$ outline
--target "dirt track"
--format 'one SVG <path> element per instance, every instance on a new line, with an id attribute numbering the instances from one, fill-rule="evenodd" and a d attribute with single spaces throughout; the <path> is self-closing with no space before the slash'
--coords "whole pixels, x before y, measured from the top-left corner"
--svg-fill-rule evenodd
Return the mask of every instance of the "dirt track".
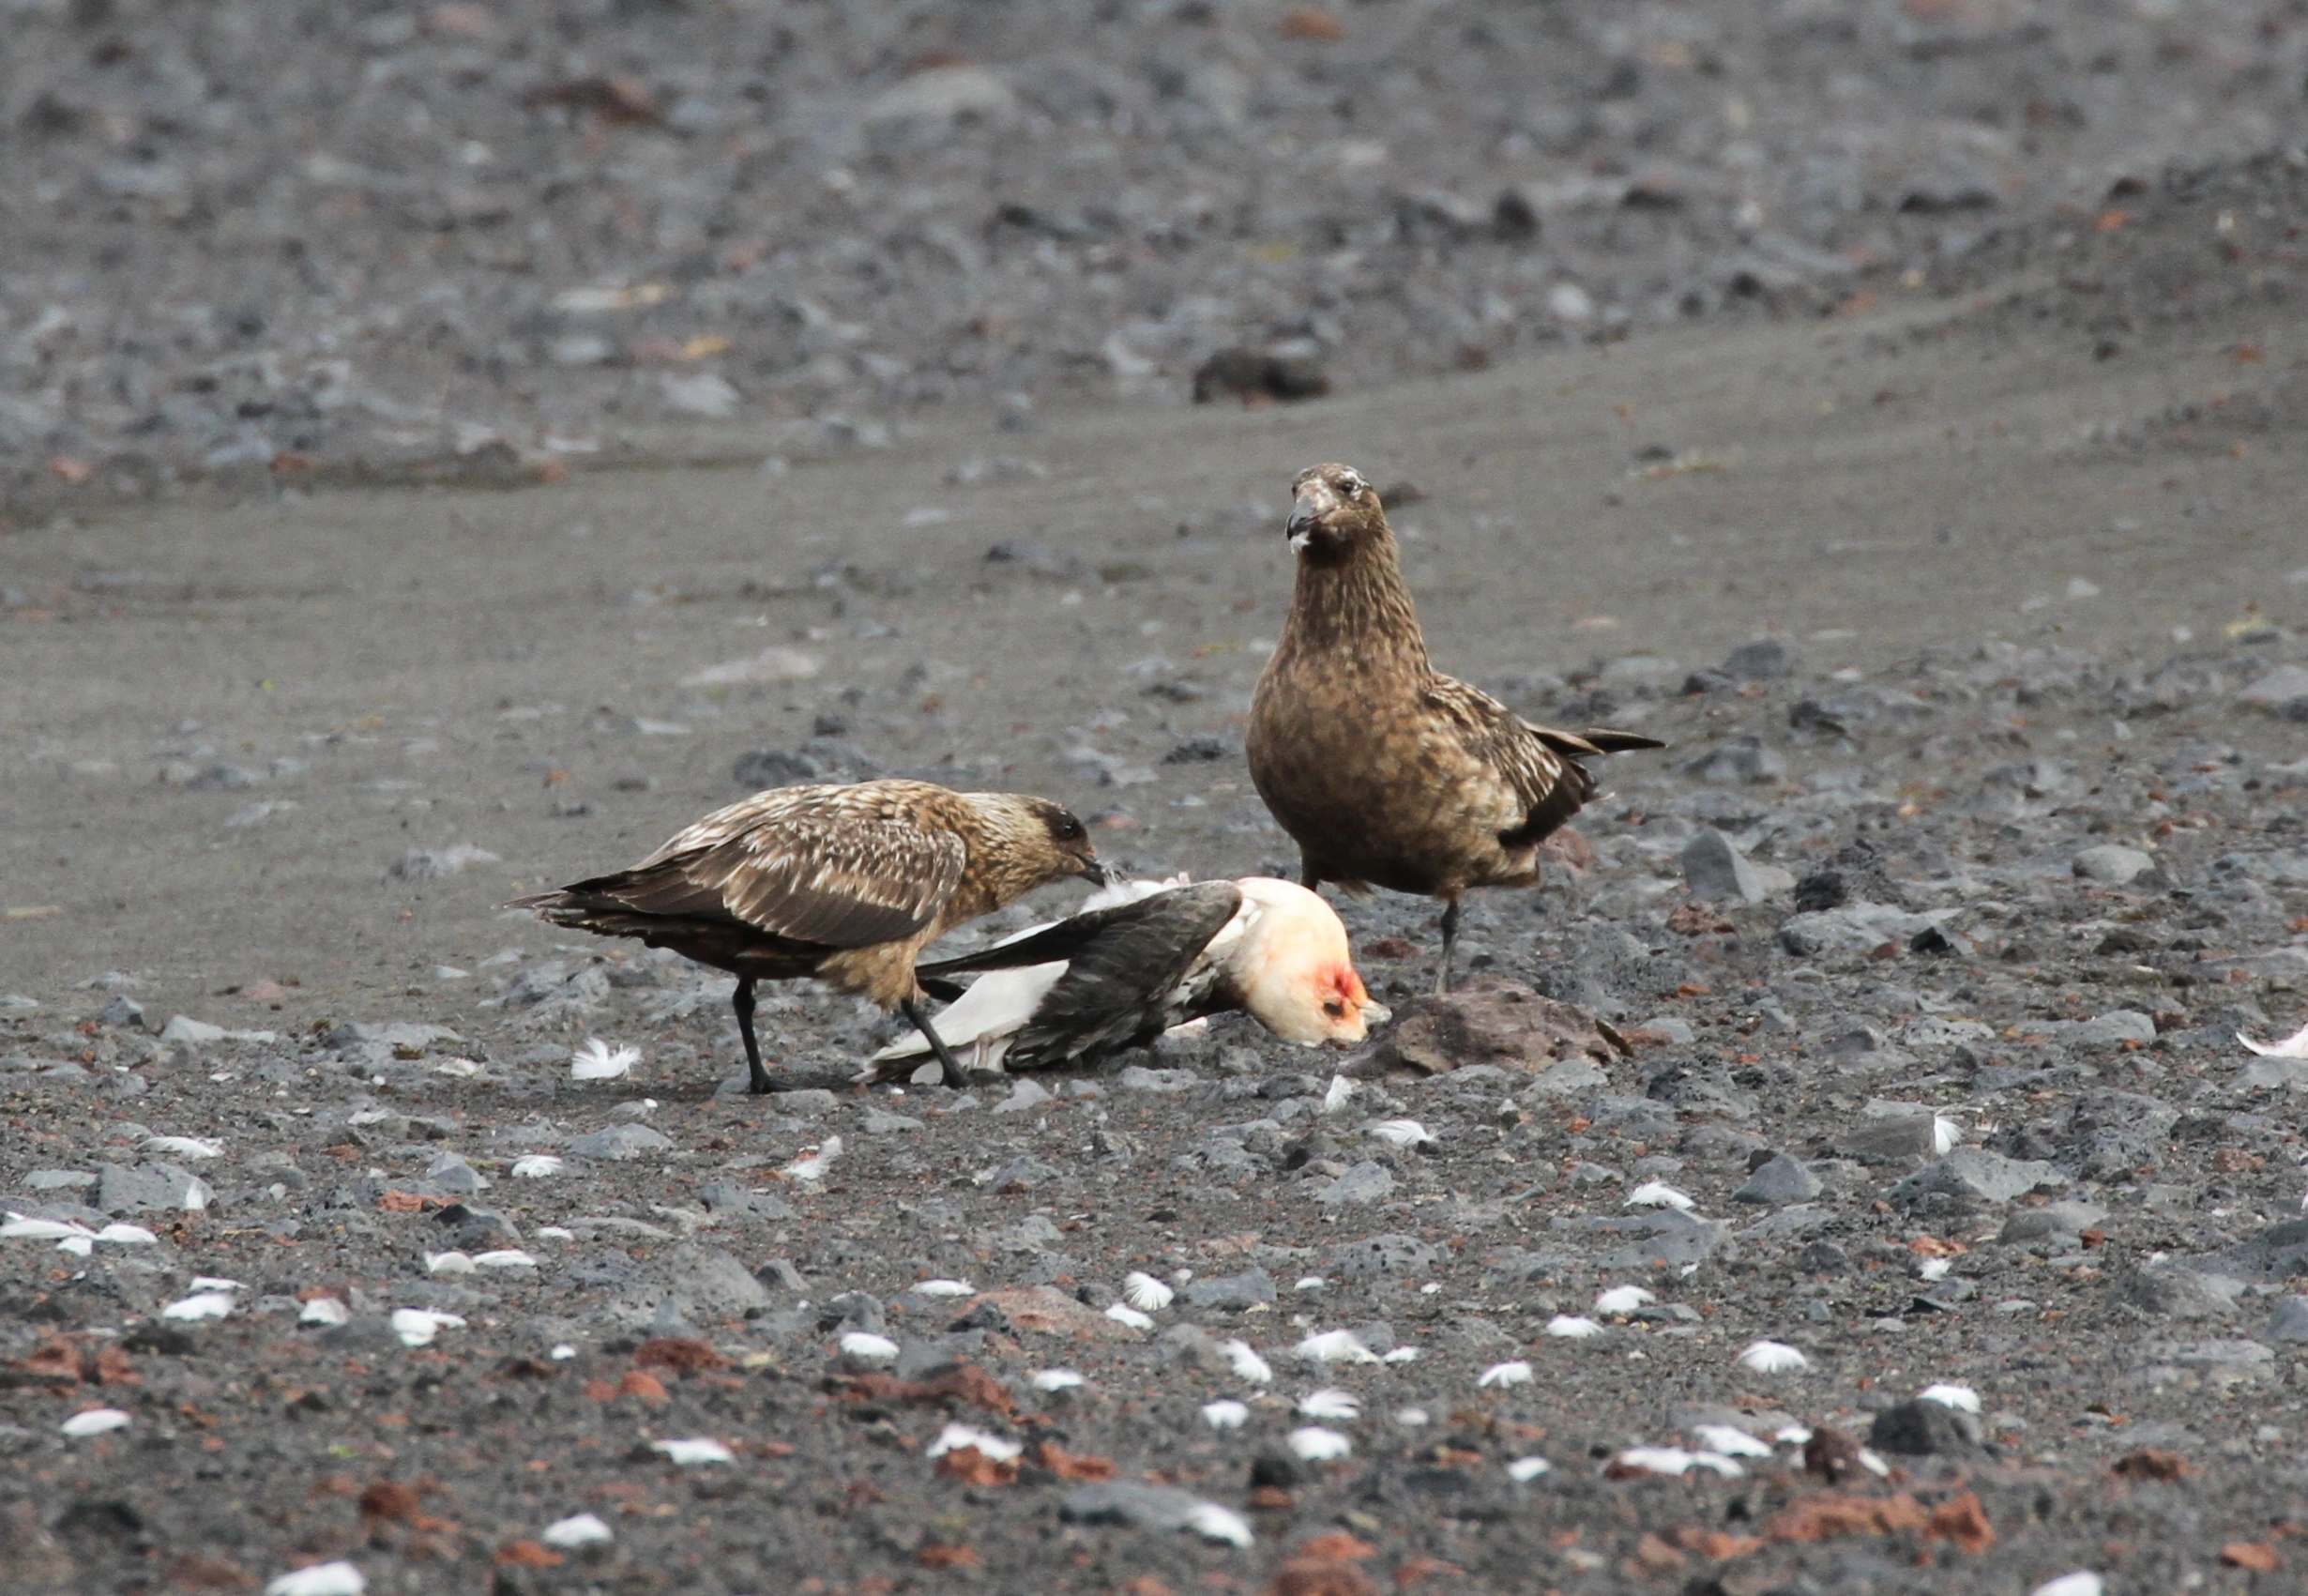
<path id="1" fill-rule="evenodd" d="M 2 539 L 1 978 L 11 1116 L 0 1159 L 22 1211 L 146 1224 L 161 1239 L 72 1260 L 30 1239 L 8 1248 L 7 1563 L 18 1589 L 210 1588 L 348 1557 L 376 1590 L 1361 1589 L 1355 1573 L 1446 1590 L 2013 1591 L 2090 1567 L 2116 1591 L 2276 1589 L 2295 1575 L 2300 1344 L 2280 1333 L 2300 1175 L 2294 1099 L 2245 1079 L 2233 1028 L 2282 1036 L 2301 1024 L 2300 721 L 2237 695 L 2304 654 L 2303 462 L 2288 403 L 2308 342 L 2297 314 L 2240 294 L 2179 323 L 2137 315 L 2119 357 L 2098 357 L 2068 282 L 2046 272 L 1952 297 L 1890 289 L 1847 316 L 1647 337 L 1287 410 L 1085 410 L 1024 434 L 935 415 L 888 447 L 760 473 L 767 434 L 666 433 L 656 453 L 748 464 L 592 473 L 518 492 L 351 493 L 112 511 Z M 1097 819 L 1101 850 L 1135 871 L 1284 868 L 1230 731 L 1288 593 L 1279 518 L 1292 470 L 1342 458 L 1389 486 L 1437 659 L 1539 715 L 1640 722 L 1676 749 L 1613 762 L 1587 875 L 1475 904 L 1463 955 L 1642 1034 L 1545 1072 L 1369 1084 L 1339 1119 L 1311 1112 L 1335 1065 L 1235 1030 L 1051 1102 L 712 1097 L 736 1058 L 721 989 L 499 915 L 506 897 L 629 859 L 737 789 L 731 766 L 755 750 L 1048 793 Z M 1849 1429 L 1935 1379 L 1976 1386 L 1989 1453 L 1955 1438 L 1837 1486 L 1888 1506 L 1829 1510 L 1788 1452 L 1733 1481 L 1604 1479 L 1620 1448 L 1690 1442 L 1690 1422 Z M 1800 876 L 1863 838 L 1885 862 L 1842 861 L 1853 902 L 1947 923 L 1952 956 L 1829 940 L 1799 956 L 1785 891 L 1709 915 L 1678 884 L 1682 843 L 1703 822 Z M 1898 1184 L 1932 1161 L 1872 1099 L 1948 1115 L 1966 1146 L 2053 1171 L 2017 1200 Z M 836 1086 L 875 1034 L 849 1005 L 798 994 L 769 1017 L 795 1083 Z M 1626 1190 L 1658 1178 L 1715 1217 L 1689 1272 L 1612 1254 Z M 1347 904 L 1372 984 L 1396 1001 L 1430 980 L 1425 904 Z M 1249 1550 L 1162 1527 L 1159 1502 L 1098 1508 L 1073 1454 L 1246 1514 Z M 1228 1280 L 1259 1268 L 1277 1300 L 1180 1298 L 1143 1334 L 1101 1315 L 1129 1269 Z M 1288 1401 L 1334 1384 L 1362 1398 L 1347 1462 L 1293 1460 Z M 838 1333 L 886 1327 L 913 1376 L 966 1367 L 944 1394 L 849 1383 Z M 921 1454 L 949 1419 L 1059 1450 L 940 1472 Z M 1277 1376 L 1244 1432 L 1208 1429 L 1198 1404 L 1256 1394 L 1209 1342 L 1256 1344 Z M 1411 1364 L 1303 1367 L 1291 1348 L 1331 1328 L 1421 1349 Z M 1787 643 L 1790 673 L 1685 693 L 1685 678 L 1758 636 Z M 1811 1202 L 1743 1206 L 1754 1152 L 1788 1151 L 1825 1189 Z M 1543 1330 L 1624 1282 L 1661 1298 L 1588 1345 Z M 569 1048 L 590 1033 L 643 1049 L 634 1082 L 573 1086 Z M 2122 887 L 2074 874 L 2070 858 L 2101 842 L 2148 849 L 2153 868 Z M 157 1319 L 205 1274 L 246 1283 L 220 1324 Z M 1762 1376 L 1730 1360 L 1760 1335 L 1801 1345 L 1809 1375 Z M 381 1315 L 417 1306 L 464 1315 L 427 1349 L 403 1347 Z M 432 1274 L 451 1248 L 528 1250 L 537 1268 Z M 217 1198 L 199 1214 L 136 1205 L 188 1166 Z M 550 1550 L 537 1537 L 583 1510 L 612 1526 L 606 1548 Z M 768 651 L 786 680 L 684 687 L 685 677 Z M 1977 1293 L 1919 1309 L 1930 1240 Z M 2106 1473 L 2143 1444 L 2186 1461 L 2177 1484 Z M 1308 1553 L 1329 1584 L 1283 1584 L 1288 1549 L 1320 1530 L 1359 1537 Z M 736 1460 L 678 1469 L 647 1443 L 709 1435 Z M 59 1439 L 68 1414 L 109 1403 L 132 1420 L 109 1438 Z M 830 1133 L 847 1148 L 818 1186 L 776 1172 Z M 1000 454 L 1046 469 L 955 486 L 952 467 Z M 344 1300 L 345 1327 L 294 1329 L 299 1292 Z M 154 1037 L 176 1013 L 274 1040 Z M 1438 1141 L 1398 1153 L 1369 1124 L 1416 1117 Z M 937 1275 L 1008 1294 L 955 1303 L 911 1291 Z M 140 1146 L 145 1134 L 220 1138 L 215 1161 Z M 1040 1393 L 1030 1373 L 1064 1365 L 1088 1385 Z M 1476 1385 L 1518 1360 L 1533 1385 Z M 1965 1530 L 1967 1489 L 1998 1539 Z"/>

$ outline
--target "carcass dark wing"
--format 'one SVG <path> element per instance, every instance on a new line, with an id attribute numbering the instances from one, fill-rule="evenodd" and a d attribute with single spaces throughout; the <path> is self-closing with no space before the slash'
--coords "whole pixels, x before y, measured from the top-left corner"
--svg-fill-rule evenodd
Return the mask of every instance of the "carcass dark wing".
<path id="1" fill-rule="evenodd" d="M 1004 1062 L 1016 1070 L 1086 1060 L 1150 1041 L 1172 1022 L 1174 997 L 1209 943 L 1241 907 L 1241 892 L 1229 882 L 1210 882 L 1174 889 L 1128 904 L 1092 911 L 1029 935 L 967 955 L 919 966 L 919 974 L 934 976 L 1065 961 L 1069 967 L 1017 1035 Z"/>

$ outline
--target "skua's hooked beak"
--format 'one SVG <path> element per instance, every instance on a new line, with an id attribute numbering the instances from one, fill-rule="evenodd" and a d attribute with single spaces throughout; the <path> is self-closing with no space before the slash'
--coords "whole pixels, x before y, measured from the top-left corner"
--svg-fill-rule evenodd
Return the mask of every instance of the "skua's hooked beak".
<path id="1" fill-rule="evenodd" d="M 1285 535 L 1294 552 L 1303 553 L 1311 542 L 1312 532 L 1319 513 L 1301 494 L 1294 499 L 1293 509 L 1285 524 Z"/>

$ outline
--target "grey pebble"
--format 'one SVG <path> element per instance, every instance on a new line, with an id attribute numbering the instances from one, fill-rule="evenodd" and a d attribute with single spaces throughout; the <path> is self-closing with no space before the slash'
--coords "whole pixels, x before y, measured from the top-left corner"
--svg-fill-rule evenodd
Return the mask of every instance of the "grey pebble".
<path id="1" fill-rule="evenodd" d="M 1996 1239 L 2000 1242 L 2010 1243 L 2057 1237 L 2073 1237 L 2105 1223 L 2109 1211 L 2091 1203 L 2069 1201 L 2019 1209 L 2007 1220 Z"/>
<path id="2" fill-rule="evenodd" d="M 993 1104 L 991 1112 L 997 1114 L 1012 1114 L 1024 1112 L 1039 1107 L 1052 1101 L 1052 1094 L 1039 1083 L 1030 1079 L 1020 1079 L 1014 1083 L 1008 1096 Z"/>
<path id="3" fill-rule="evenodd" d="M 1982 1440 L 1979 1420 L 1969 1413 L 1936 1401 L 1918 1398 L 1878 1411 L 1869 1432 L 1868 1445 L 1876 1452 L 1906 1455 L 1958 1455 L 1978 1450 Z"/>
<path id="4" fill-rule="evenodd" d="M 169 1163 L 141 1163 L 130 1168 L 106 1163 L 98 1166 L 98 1193 L 96 1206 L 109 1215 L 146 1210 L 180 1210 L 205 1207 L 215 1195 L 205 1181 L 188 1171 Z"/>
<path id="5" fill-rule="evenodd" d="M 1352 1165 L 1316 1194 L 1314 1200 L 1329 1207 L 1375 1202 L 1392 1193 L 1396 1184 L 1394 1178 L 1384 1166 L 1374 1162 L 1364 1161 Z"/>
<path id="6" fill-rule="evenodd" d="M 2124 885 L 2155 867 L 2153 857 L 2138 850 L 2116 844 L 2103 844 L 2083 850 L 2073 860 L 2073 873 L 2080 878 L 2113 885 Z"/>
<path id="7" fill-rule="evenodd" d="M 1731 1193 L 1734 1202 L 1779 1207 L 1807 1203 L 1823 1190 L 1821 1180 L 1799 1160 L 1781 1152 L 1761 1164 Z"/>
<path id="8" fill-rule="evenodd" d="M 1352 1281 L 1423 1275 L 1432 1269 L 1442 1255 L 1438 1246 L 1411 1236 L 1396 1234 L 1380 1234 L 1339 1245 L 1324 1259 L 1324 1271 L 1330 1275 Z"/>
<path id="9" fill-rule="evenodd" d="M 2008 1202 L 2040 1189 L 2057 1189 L 2066 1184 L 2067 1178 L 2052 1164 L 2037 1161 L 2021 1161 L 1975 1148 L 1959 1148 L 1892 1186 L 1885 1195 L 1893 1203 L 1911 1202 L 1925 1195 L 1938 1194 L 1991 1203 Z"/>
<path id="10" fill-rule="evenodd" d="M 1911 1166 L 1915 1161 L 1931 1156 L 1935 1149 L 1935 1118 L 1929 1112 L 1919 1115 L 1863 1120 L 1837 1137 L 1833 1145 L 1837 1152 L 1869 1165 Z"/>
<path id="11" fill-rule="evenodd" d="M 627 1122 L 574 1138 L 567 1145 L 567 1151 L 574 1157 L 608 1161 L 624 1161 L 672 1150 L 676 1145 L 666 1136 L 649 1126 Z"/>
<path id="12" fill-rule="evenodd" d="M 2267 1340 L 2283 1345 L 2308 1343 L 2308 1297 L 2286 1295 L 2276 1299 L 2265 1334 Z"/>
<path id="13" fill-rule="evenodd" d="M 1712 827 L 1702 827 L 1685 846 L 1681 856 L 1683 874 L 1692 898 L 1702 902 L 1754 904 L 1792 888 L 1795 879 L 1790 872 L 1752 862 L 1725 835 Z"/>
<path id="14" fill-rule="evenodd" d="M 1238 1311 L 1276 1301 L 1277 1284 L 1263 1267 L 1253 1267 L 1250 1269 L 1234 1275 L 1194 1280 L 1179 1290 L 1179 1297 L 1192 1306 L 1198 1308 Z"/>

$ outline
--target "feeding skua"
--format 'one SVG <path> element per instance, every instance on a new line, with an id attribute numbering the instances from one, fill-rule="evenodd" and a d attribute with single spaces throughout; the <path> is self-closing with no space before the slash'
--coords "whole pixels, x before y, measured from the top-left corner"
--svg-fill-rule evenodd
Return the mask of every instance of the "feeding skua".
<path id="1" fill-rule="evenodd" d="M 633 867 L 516 902 L 554 924 L 642 940 L 738 977 L 733 998 L 754 1094 L 775 1089 L 763 1063 L 753 1024 L 756 980 L 812 977 L 907 1015 L 957 1086 L 966 1079 L 919 1005 L 925 996 L 915 968 L 919 950 L 943 934 L 1045 885 L 1077 875 L 1102 884 L 1105 875 L 1080 819 L 1050 800 L 1018 795 L 957 793 L 921 781 L 886 780 L 845 785 L 800 786 L 762 792 L 698 820 Z"/>

